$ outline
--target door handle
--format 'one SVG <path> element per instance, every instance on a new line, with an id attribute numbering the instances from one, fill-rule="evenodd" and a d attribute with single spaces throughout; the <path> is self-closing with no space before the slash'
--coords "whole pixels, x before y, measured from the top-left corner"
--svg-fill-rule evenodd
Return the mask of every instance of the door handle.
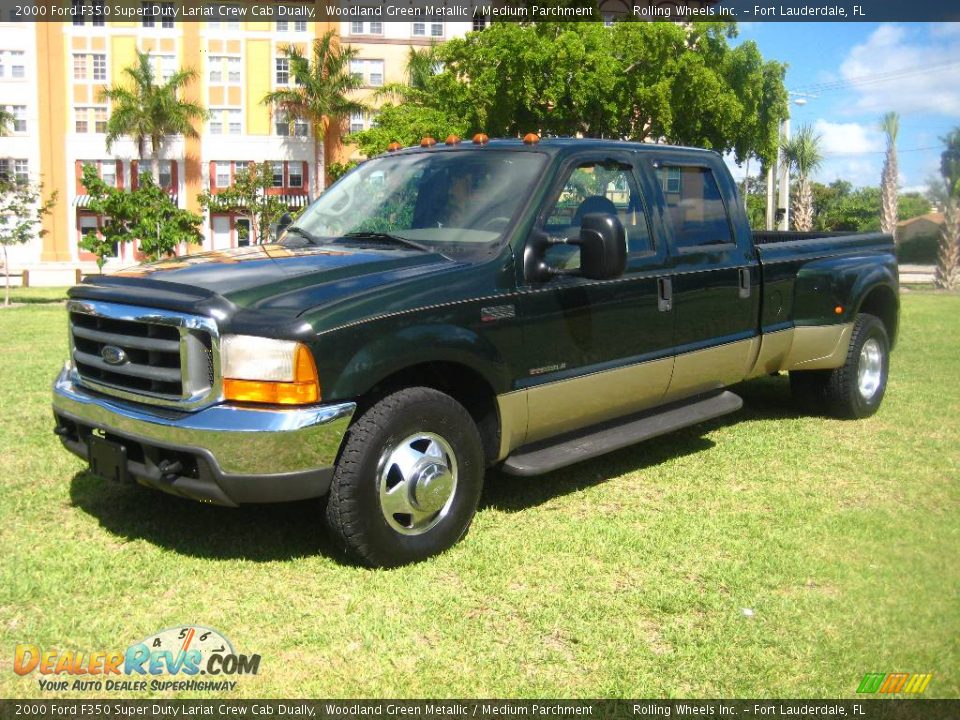
<path id="1" fill-rule="evenodd" d="M 671 278 L 662 277 L 657 279 L 658 289 L 658 311 L 670 311 L 672 308 L 672 282 Z"/>
<path id="2" fill-rule="evenodd" d="M 751 294 L 751 289 L 750 268 L 739 268 L 739 298 L 749 298 Z"/>

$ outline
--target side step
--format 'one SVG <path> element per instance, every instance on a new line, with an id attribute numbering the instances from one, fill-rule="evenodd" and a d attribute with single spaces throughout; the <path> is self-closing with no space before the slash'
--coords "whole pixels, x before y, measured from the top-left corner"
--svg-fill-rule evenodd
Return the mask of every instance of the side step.
<path id="1" fill-rule="evenodd" d="M 742 398 L 729 391 L 724 391 L 718 394 L 672 404 L 639 414 L 611 421 L 519 448 L 506 459 L 501 469 L 508 474 L 519 476 L 531 476 L 546 473 L 585 460 L 599 456 L 678 429 L 710 420 L 738 410 L 743 406 Z"/>

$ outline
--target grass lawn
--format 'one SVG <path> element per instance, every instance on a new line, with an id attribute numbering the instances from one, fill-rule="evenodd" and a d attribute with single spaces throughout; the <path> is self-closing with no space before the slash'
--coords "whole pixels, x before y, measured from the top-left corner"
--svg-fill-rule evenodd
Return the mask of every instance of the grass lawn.
<path id="1" fill-rule="evenodd" d="M 36 675 L 21 679 L 11 669 L 16 642 L 66 649 L 119 650 L 163 628 L 191 622 L 218 628 L 244 653 L 261 653 L 260 675 L 240 679 L 237 697 L 757 696 L 814 697 L 852 696 L 864 672 L 934 672 L 927 697 L 960 696 L 960 296 L 916 291 L 904 294 L 902 332 L 883 409 L 868 421 L 848 422 L 801 416 L 791 407 L 786 376 L 740 386 L 747 405 L 738 414 L 539 478 L 521 479 L 490 473 L 480 512 L 466 541 L 436 560 L 398 570 L 374 571 L 339 564 L 322 533 L 316 502 L 235 510 L 201 505 L 137 487 L 107 485 L 85 472 L 82 463 L 62 450 L 50 431 L 49 386 L 66 353 L 65 312 L 58 303 L 33 304 L 0 311 L 4 468 L 0 502 L 0 697 L 40 696 Z"/>

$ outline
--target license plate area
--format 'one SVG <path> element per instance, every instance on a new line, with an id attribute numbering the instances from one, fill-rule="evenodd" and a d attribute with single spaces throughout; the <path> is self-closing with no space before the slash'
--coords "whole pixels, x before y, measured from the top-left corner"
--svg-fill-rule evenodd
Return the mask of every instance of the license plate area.
<path id="1" fill-rule="evenodd" d="M 92 434 L 88 438 L 90 472 L 100 477 L 113 482 L 124 483 L 130 483 L 131 479 L 128 472 L 127 463 L 127 448 L 121 444 Z"/>

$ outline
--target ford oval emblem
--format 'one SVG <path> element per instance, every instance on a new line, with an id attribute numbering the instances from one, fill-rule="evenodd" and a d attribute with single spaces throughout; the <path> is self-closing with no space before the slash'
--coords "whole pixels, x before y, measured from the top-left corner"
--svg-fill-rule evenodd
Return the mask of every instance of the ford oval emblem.
<path id="1" fill-rule="evenodd" d="M 108 365 L 120 365 L 126 363 L 128 360 L 127 356 L 124 350 L 118 347 L 110 345 L 106 345 L 99 351 L 102 358 Z"/>

